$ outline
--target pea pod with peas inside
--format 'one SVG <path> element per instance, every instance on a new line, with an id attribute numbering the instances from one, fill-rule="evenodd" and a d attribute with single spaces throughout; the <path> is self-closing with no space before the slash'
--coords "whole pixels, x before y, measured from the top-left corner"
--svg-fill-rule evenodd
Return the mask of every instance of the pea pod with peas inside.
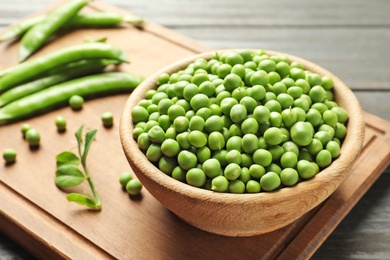
<path id="1" fill-rule="evenodd" d="M 62 26 L 66 29 L 83 28 L 99 28 L 116 27 L 121 25 L 122 23 L 131 24 L 137 27 L 143 27 L 144 19 L 138 16 L 132 15 L 122 15 L 117 13 L 111 12 L 90 12 L 86 13 L 78 13 L 75 15 Z M 10 27 L 0 38 L 0 42 L 3 41 L 20 38 L 31 28 L 35 25 L 44 21 L 47 15 L 42 15 L 27 19 L 16 24 Z"/>
<path id="2" fill-rule="evenodd" d="M 0 109 L 0 124 L 4 124 L 13 121 L 40 114 L 49 110 L 62 106 L 67 103 L 70 97 L 74 95 L 78 95 L 87 98 L 103 95 L 130 92 L 142 82 L 143 78 L 140 76 L 122 72 L 110 72 L 87 76 L 71 80 L 45 89 L 12 102 Z"/>
<path id="3" fill-rule="evenodd" d="M 94 74 L 103 71 L 108 65 L 113 64 L 117 64 L 118 62 L 114 60 L 82 60 L 76 62 L 65 65 L 58 68 L 54 68 L 48 76 L 44 76 L 34 80 L 10 89 L 6 91 L 0 95 L 0 107 L 6 106 L 5 105 L 23 97 L 39 91 L 46 88 L 59 83 L 79 77 Z"/>
<path id="4" fill-rule="evenodd" d="M 78 11 L 88 4 L 89 0 L 72 0 L 63 4 L 51 12 L 45 17 L 43 21 L 36 24 L 32 26 L 21 39 L 21 43 L 19 47 L 19 62 L 23 62 L 40 48 L 50 36 L 65 24 L 69 20 L 78 13 Z"/>
<path id="5" fill-rule="evenodd" d="M 119 62 L 129 62 L 127 55 L 123 50 L 114 46 L 105 43 L 95 42 L 91 42 L 67 47 L 37 58 L 33 60 L 22 63 L 6 69 L 0 73 L 0 93 L 34 78 L 54 68 L 77 61 L 88 59 L 103 59 L 116 60 Z"/>

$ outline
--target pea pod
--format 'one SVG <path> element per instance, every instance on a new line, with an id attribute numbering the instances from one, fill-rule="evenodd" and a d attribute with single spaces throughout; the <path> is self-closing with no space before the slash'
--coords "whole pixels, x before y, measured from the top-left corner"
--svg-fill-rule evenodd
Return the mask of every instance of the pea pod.
<path id="1" fill-rule="evenodd" d="M 5 71 L 0 72 L 0 76 L 3 75 L 0 79 L 0 93 L 29 80 L 53 68 L 69 63 L 85 59 L 107 59 L 116 60 L 122 62 L 129 62 L 128 59 L 127 54 L 120 49 L 109 44 L 96 42 L 91 42 L 89 43 L 81 44 L 61 49 L 41 57 L 36 58 L 36 59 L 19 64 L 4 70 Z"/>
<path id="2" fill-rule="evenodd" d="M 7 104 L 23 97 L 39 91 L 46 88 L 59 83 L 72 79 L 83 76 L 100 72 L 108 65 L 117 63 L 117 61 L 109 60 L 84 60 L 76 62 L 57 68 L 53 69 L 52 73 L 49 75 L 18 86 L 8 90 L 1 95 L 0 96 L 0 108 Z"/>
<path id="3" fill-rule="evenodd" d="M 122 72 L 109 72 L 105 73 L 87 76 L 71 80 L 45 89 L 17 100 L 7 105 L 0 109 L 0 124 L 40 114 L 46 111 L 60 107 L 66 104 L 71 96 L 77 95 L 88 98 L 111 94 L 130 92 L 142 82 L 143 78 L 139 76 Z"/>
<path id="4" fill-rule="evenodd" d="M 23 37 L 19 49 L 19 62 L 23 62 L 40 48 L 48 38 L 62 26 L 82 8 L 88 4 L 89 0 L 72 0 L 63 4 L 48 14 L 42 22 L 38 23 L 31 28 Z"/>
<path id="5" fill-rule="evenodd" d="M 131 15 L 123 15 L 111 12 L 89 12 L 87 13 L 78 13 L 63 25 L 64 28 L 91 28 L 114 27 L 118 26 L 122 23 L 132 24 L 138 27 L 141 27 L 145 20 L 140 17 Z M 27 31 L 35 25 L 44 21 L 46 15 L 35 16 L 35 17 L 24 20 L 10 27 L 0 38 L 0 42 L 13 39 L 22 37 Z"/>

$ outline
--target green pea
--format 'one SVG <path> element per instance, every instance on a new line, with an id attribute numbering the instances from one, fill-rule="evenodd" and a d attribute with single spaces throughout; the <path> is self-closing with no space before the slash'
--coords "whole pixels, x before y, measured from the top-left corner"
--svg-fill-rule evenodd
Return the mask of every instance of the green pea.
<path id="1" fill-rule="evenodd" d="M 146 122 L 147 121 L 149 117 L 149 113 L 148 112 L 144 107 L 140 106 L 136 105 L 138 106 L 134 106 L 131 112 L 132 119 L 134 123 L 142 122 Z"/>
<path id="2" fill-rule="evenodd" d="M 272 156 L 272 160 L 275 161 L 280 160 L 281 156 L 285 153 L 284 148 L 283 150 L 282 146 L 278 145 L 273 145 L 268 148 L 270 149 L 268 149 Z"/>
<path id="3" fill-rule="evenodd" d="M 290 132 L 291 139 L 298 145 L 303 146 L 309 145 L 311 143 L 313 136 L 313 127 L 307 122 L 297 122 L 291 127 Z"/>
<path id="4" fill-rule="evenodd" d="M 288 76 L 290 72 L 290 66 L 287 62 L 281 61 L 276 64 L 276 72 L 278 72 L 281 78 L 284 78 Z"/>
<path id="5" fill-rule="evenodd" d="M 122 172 L 119 178 L 119 183 L 120 181 L 121 186 L 125 188 L 128 182 L 132 179 L 133 179 L 133 176 L 131 172 L 125 171 L 127 172 Z"/>
<path id="6" fill-rule="evenodd" d="M 152 104 L 147 107 L 147 111 L 150 115 L 151 114 L 155 112 L 158 112 L 158 105 L 154 104 Z"/>
<path id="7" fill-rule="evenodd" d="M 192 117 L 189 122 L 189 129 L 192 131 L 196 130 L 201 131 L 203 131 L 205 124 L 205 120 L 201 117 L 196 115 Z"/>
<path id="8" fill-rule="evenodd" d="M 340 140 L 343 140 L 345 137 L 347 133 L 347 130 L 345 125 L 341 123 L 337 122 L 339 123 L 336 123 L 335 132 L 334 137 L 335 137 Z"/>
<path id="9" fill-rule="evenodd" d="M 224 176 L 216 176 L 216 177 L 212 179 L 212 190 L 218 192 L 224 192 L 228 190 L 229 183 L 228 179 Z"/>
<path id="10" fill-rule="evenodd" d="M 180 151 L 180 147 L 177 141 L 172 139 L 165 139 L 161 145 L 161 151 L 165 156 L 172 157 L 176 156 Z"/>
<path id="11" fill-rule="evenodd" d="M 262 176 L 260 180 L 260 183 L 262 190 L 268 191 L 272 191 L 276 189 L 280 186 L 281 182 L 280 178 L 277 173 L 273 172 L 268 172 Z"/>
<path id="12" fill-rule="evenodd" d="M 231 120 L 235 123 L 240 123 L 245 119 L 247 118 L 247 111 L 245 107 L 241 104 L 236 104 L 231 108 L 230 112 L 230 116 Z"/>
<path id="13" fill-rule="evenodd" d="M 277 100 L 271 100 L 267 101 L 264 105 L 265 106 L 272 112 L 276 112 L 280 113 L 282 112 L 282 108 L 280 104 Z"/>
<path id="14" fill-rule="evenodd" d="M 172 157 L 162 156 L 159 161 L 158 164 L 158 168 L 163 172 L 168 175 L 171 175 L 174 169 L 177 165 L 177 161 L 176 159 Z"/>
<path id="15" fill-rule="evenodd" d="M 191 168 L 193 169 L 189 169 L 186 175 L 186 180 L 189 185 L 197 187 L 201 187 L 205 184 L 206 180 L 206 176 L 202 169 L 195 168 Z"/>
<path id="16" fill-rule="evenodd" d="M 8 148 L 3 151 L 3 159 L 5 160 L 6 164 L 11 164 L 15 162 L 16 160 L 17 154 L 15 150 L 10 148 Z"/>
<path id="17" fill-rule="evenodd" d="M 169 74 L 167 73 L 164 73 L 160 74 L 157 78 L 157 85 L 159 86 L 165 84 L 169 82 Z"/>
<path id="18" fill-rule="evenodd" d="M 148 138 L 154 143 L 162 143 L 166 138 L 164 130 L 158 125 L 154 125 L 148 132 Z"/>
<path id="19" fill-rule="evenodd" d="M 249 134 L 245 134 L 242 138 L 242 148 L 245 153 L 249 153 L 251 154 L 256 151 L 259 147 L 258 138 L 255 134 L 247 133 Z"/>
<path id="20" fill-rule="evenodd" d="M 199 92 L 206 95 L 206 96 L 211 97 L 214 95 L 216 89 L 214 84 L 210 81 L 203 81 L 199 86 Z"/>
<path id="21" fill-rule="evenodd" d="M 222 131 L 223 126 L 224 128 L 224 123 L 221 117 L 219 116 L 214 115 L 210 117 L 205 121 L 205 130 L 209 133 L 215 131 Z"/>
<path id="22" fill-rule="evenodd" d="M 257 133 L 259 129 L 259 125 L 256 119 L 252 118 L 248 118 L 244 120 L 241 125 L 241 129 L 244 135 L 245 134 L 255 134 Z"/>
<path id="23" fill-rule="evenodd" d="M 211 104 L 209 107 L 210 111 L 211 109 L 212 115 L 213 115 L 220 116 L 218 117 L 222 116 L 222 111 L 219 105 L 215 104 Z"/>
<path id="24" fill-rule="evenodd" d="M 312 108 L 318 110 L 321 115 L 327 110 L 328 110 L 328 108 L 324 103 L 318 102 L 317 103 L 313 103 L 311 107 Z"/>
<path id="25" fill-rule="evenodd" d="M 200 93 L 200 91 L 197 85 L 193 84 L 189 84 L 184 88 L 183 93 L 183 97 L 188 101 L 190 101 L 195 95 Z"/>
<path id="26" fill-rule="evenodd" d="M 232 92 L 232 97 L 238 101 L 240 102 L 242 98 L 249 96 L 248 91 L 246 87 L 239 87 L 235 89 Z"/>
<path id="27" fill-rule="evenodd" d="M 334 128 L 335 127 L 337 122 L 338 122 L 338 117 L 336 113 L 334 111 L 330 110 L 326 110 L 323 114 L 323 120 L 325 124 L 329 125 Z"/>
<path id="28" fill-rule="evenodd" d="M 303 92 L 302 88 L 297 86 L 292 86 L 287 89 L 287 94 L 293 98 L 293 99 L 297 99 L 302 96 Z"/>
<path id="29" fill-rule="evenodd" d="M 299 179 L 299 175 L 297 171 L 295 169 L 291 168 L 284 168 L 280 174 L 280 178 L 283 185 L 288 186 L 293 186 L 297 183 Z"/>
<path id="30" fill-rule="evenodd" d="M 268 150 L 262 149 L 257 149 L 253 154 L 253 162 L 262 166 L 265 167 L 271 164 L 272 160 L 272 155 Z"/>
<path id="31" fill-rule="evenodd" d="M 303 79 L 305 78 L 305 74 L 303 69 L 294 67 L 291 67 L 291 63 L 290 65 L 291 69 L 290 70 L 290 74 L 291 78 L 295 80 L 296 82 L 299 79 Z"/>
<path id="32" fill-rule="evenodd" d="M 313 155 L 317 155 L 322 149 L 323 151 L 323 145 L 321 141 L 315 138 L 314 137 L 312 141 L 307 147 L 308 151 Z"/>
<path id="33" fill-rule="evenodd" d="M 240 176 L 241 172 L 241 168 L 238 164 L 234 163 L 229 163 L 225 168 L 224 172 L 224 176 L 229 180 L 234 180 L 238 178 Z"/>
<path id="34" fill-rule="evenodd" d="M 137 179 L 131 179 L 127 184 L 126 186 L 126 190 L 129 194 L 134 196 L 135 195 L 139 195 L 143 187 L 141 182 Z"/>
<path id="35" fill-rule="evenodd" d="M 311 87 L 313 87 L 317 85 L 321 86 L 322 84 L 322 80 L 321 76 L 317 75 L 319 74 L 313 73 L 308 73 L 306 77 L 306 78 L 309 83 Z"/>
<path id="36" fill-rule="evenodd" d="M 220 175 L 222 169 L 221 166 L 220 162 L 216 159 L 215 158 L 211 158 L 207 160 L 202 164 L 202 168 L 204 172 L 209 178 L 213 178 Z"/>
<path id="37" fill-rule="evenodd" d="M 332 158 L 337 158 L 340 154 L 340 147 L 339 143 L 338 143 L 335 141 L 329 141 L 326 146 L 326 150 L 328 150 L 331 154 Z"/>
<path id="38" fill-rule="evenodd" d="M 253 85 L 252 87 L 248 88 L 248 90 L 250 97 L 251 97 L 255 100 L 258 101 L 263 100 L 266 94 L 266 90 L 264 86 L 260 85 Z"/>
<path id="39" fill-rule="evenodd" d="M 269 80 L 269 84 L 274 85 L 276 83 L 281 81 L 281 77 L 280 76 L 277 72 L 273 71 L 271 72 L 269 72 L 268 75 Z"/>
<path id="40" fill-rule="evenodd" d="M 282 144 L 282 149 L 283 147 L 284 152 L 294 152 L 298 157 L 299 155 L 299 150 L 298 146 L 293 142 L 291 141 L 287 141 Z"/>
<path id="41" fill-rule="evenodd" d="M 172 122 L 178 117 L 181 116 L 185 116 L 186 111 L 185 110 L 182 106 L 175 104 L 173 105 L 172 105 L 168 108 L 167 113 Z"/>
<path id="42" fill-rule="evenodd" d="M 232 66 L 229 64 L 220 64 L 217 68 L 216 72 L 219 77 L 224 79 L 227 75 L 229 75 L 232 69 Z M 234 73 L 233 75 L 235 75 Z"/>
<path id="43" fill-rule="evenodd" d="M 319 111 L 315 109 L 311 108 L 306 112 L 306 120 L 312 124 L 315 127 L 321 124 L 322 120 L 322 117 Z"/>
<path id="44" fill-rule="evenodd" d="M 196 155 L 198 159 L 199 163 L 203 163 L 207 160 L 211 158 L 211 151 L 209 147 L 206 146 L 202 147 L 198 149 L 197 148 Z"/>
<path id="45" fill-rule="evenodd" d="M 338 122 L 344 124 L 348 119 L 348 113 L 344 108 L 338 107 L 334 107 L 330 109 L 332 110 L 331 111 L 335 112 L 337 116 L 338 120 Z"/>
<path id="46" fill-rule="evenodd" d="M 195 167 L 197 163 L 197 158 L 195 154 L 191 152 L 184 150 L 183 150 L 178 154 L 178 158 L 177 159 L 179 164 L 183 169 L 187 170 L 191 169 Z"/>
<path id="47" fill-rule="evenodd" d="M 182 98 L 184 97 L 184 90 L 189 83 L 190 82 L 184 81 L 179 81 L 174 84 L 174 93 L 175 93 L 177 97 Z M 192 77 L 191 81 L 193 84 L 194 78 L 194 77 Z M 167 93 L 166 96 L 168 96 Z"/>
<path id="48" fill-rule="evenodd" d="M 234 74 L 238 75 L 241 79 L 244 79 L 245 75 L 245 66 L 242 64 L 234 64 L 232 68 L 231 73 Z"/>
<path id="49" fill-rule="evenodd" d="M 268 122 L 268 121 L 270 117 L 270 111 L 267 107 L 259 105 L 259 106 L 256 107 L 253 112 L 253 116 L 257 121 L 259 124 L 262 123 Z"/>
<path id="50" fill-rule="evenodd" d="M 68 102 L 69 102 L 69 104 L 73 110 L 80 110 L 82 107 L 84 102 L 84 98 L 80 96 L 76 95 L 72 95 L 74 96 L 71 96 Z"/>
<path id="51" fill-rule="evenodd" d="M 297 115 L 294 110 L 293 111 L 290 107 L 289 109 L 284 109 L 281 114 L 282 118 L 282 123 L 283 121 L 284 126 L 289 127 L 290 127 L 296 123 L 297 121 Z"/>
<path id="52" fill-rule="evenodd" d="M 233 150 L 237 150 L 241 152 L 242 152 L 242 138 L 239 136 L 231 136 L 226 143 L 226 148 L 228 151 Z"/>
<path id="53" fill-rule="evenodd" d="M 25 135 L 26 140 L 30 146 L 38 146 L 40 142 L 40 134 L 36 129 L 32 128 L 26 132 L 26 137 Z"/>
<path id="54" fill-rule="evenodd" d="M 191 145 L 197 148 L 200 148 L 206 145 L 207 143 L 207 139 L 205 135 L 205 134 L 200 131 L 196 130 L 192 131 L 191 131 L 188 136 L 188 140 Z"/>
<path id="55" fill-rule="evenodd" d="M 305 110 L 301 109 L 303 108 L 297 107 L 293 107 L 292 109 L 297 115 L 297 122 L 300 121 L 302 122 L 306 120 L 306 114 Z"/>
<path id="56" fill-rule="evenodd" d="M 276 99 L 280 104 L 282 108 L 282 109 L 286 109 L 292 106 L 294 102 L 294 98 L 288 94 L 286 93 L 281 93 L 277 95 Z"/>
<path id="57" fill-rule="evenodd" d="M 161 115 L 166 114 L 168 113 L 168 109 L 173 105 L 173 101 L 170 99 L 167 98 L 165 99 L 160 100 L 157 106 L 158 106 L 158 111 Z"/>
<path id="58" fill-rule="evenodd" d="M 208 137 L 208 145 L 210 149 L 214 151 L 221 150 L 225 145 L 225 139 L 221 132 L 213 131 L 215 132 L 211 132 Z"/>
<path id="59" fill-rule="evenodd" d="M 65 131 L 66 129 L 66 125 L 67 123 L 65 118 L 61 116 L 57 116 L 55 119 L 55 124 L 57 128 L 58 131 L 61 132 Z"/>
<path id="60" fill-rule="evenodd" d="M 31 129 L 31 125 L 27 123 L 23 123 L 25 124 L 22 124 L 21 129 L 22 135 L 25 139 L 25 135 L 28 130 Z"/>
<path id="61" fill-rule="evenodd" d="M 299 160 L 297 164 L 297 170 L 300 177 L 304 179 L 309 179 L 313 177 L 316 173 L 316 170 L 314 166 L 309 161 L 305 160 Z"/>
<path id="62" fill-rule="evenodd" d="M 163 155 L 161 150 L 161 146 L 158 144 L 151 144 L 148 148 L 146 152 L 146 157 L 147 157 L 149 161 L 154 162 L 158 162 L 159 160 Z"/>
<path id="63" fill-rule="evenodd" d="M 173 124 L 174 127 L 178 133 L 183 132 L 188 130 L 189 124 L 189 119 L 184 116 L 179 116 L 175 118 Z"/>
<path id="64" fill-rule="evenodd" d="M 245 191 L 245 186 L 244 182 L 238 179 L 234 179 L 236 180 L 229 181 L 228 191 L 231 193 L 239 194 L 243 194 Z"/>
<path id="65" fill-rule="evenodd" d="M 168 115 L 160 115 L 157 120 L 159 126 L 165 131 L 167 131 L 167 130 L 170 126 L 171 128 L 172 122 L 169 117 Z"/>
<path id="66" fill-rule="evenodd" d="M 323 147 L 325 147 L 328 142 L 332 140 L 332 138 L 331 134 L 327 131 L 319 131 L 314 134 L 314 138 L 317 139 L 321 142 Z"/>
<path id="67" fill-rule="evenodd" d="M 316 163 L 317 163 L 319 167 L 324 168 L 330 165 L 332 161 L 332 155 L 330 151 L 326 150 L 321 150 L 316 156 Z"/>
<path id="68" fill-rule="evenodd" d="M 229 74 L 225 77 L 224 78 L 224 85 L 226 90 L 230 92 L 234 92 L 232 91 L 242 86 L 243 83 L 241 77 L 236 74 L 232 74 L 234 73 L 230 74 Z"/>
<path id="69" fill-rule="evenodd" d="M 285 168 L 295 168 L 295 167 L 297 164 L 298 160 L 298 156 L 293 152 L 285 152 L 281 157 L 280 162 L 282 167 Z"/>
<path id="70" fill-rule="evenodd" d="M 208 108 L 209 104 L 210 106 L 210 101 L 208 96 L 204 94 L 200 93 L 198 94 L 197 94 L 191 98 L 190 103 L 191 106 L 194 111 L 197 111 L 202 108 Z"/>
<path id="71" fill-rule="evenodd" d="M 235 99 L 231 97 L 227 97 L 222 100 L 221 101 L 220 106 L 223 114 L 229 116 L 230 116 L 230 114 L 231 110 L 234 105 L 238 104 L 238 101 Z"/>
<path id="72" fill-rule="evenodd" d="M 322 87 L 327 90 L 329 90 L 333 88 L 334 83 L 332 77 L 327 76 L 323 76 L 322 79 Z"/>
<path id="73" fill-rule="evenodd" d="M 149 138 L 147 133 L 142 133 L 138 136 L 137 141 L 138 145 L 141 150 L 143 151 L 147 151 L 149 147 L 152 143 Z"/>
<path id="74" fill-rule="evenodd" d="M 176 166 L 172 171 L 171 176 L 175 179 L 182 182 L 186 182 L 186 171 L 182 168 L 180 166 Z"/>
<path id="75" fill-rule="evenodd" d="M 271 127 L 265 131 L 264 136 L 266 143 L 270 145 L 276 145 L 281 143 L 283 139 L 283 134 L 280 128 L 275 127 Z"/>
<path id="76" fill-rule="evenodd" d="M 246 192 L 251 193 L 259 193 L 261 191 L 261 187 L 259 182 L 254 180 L 249 180 L 246 184 Z"/>
<path id="77" fill-rule="evenodd" d="M 251 86 L 258 85 L 266 86 L 267 85 L 269 81 L 269 77 L 266 71 L 262 70 L 258 70 L 252 74 L 250 78 L 250 82 Z"/>
<path id="78" fill-rule="evenodd" d="M 177 135 L 177 133 L 174 127 L 170 127 L 166 130 L 165 134 L 167 139 L 176 139 Z"/>
<path id="79" fill-rule="evenodd" d="M 101 121 L 102 119 L 103 126 L 108 128 L 113 126 L 113 116 L 112 112 L 108 111 L 104 112 L 101 116 Z M 57 128 L 60 124 L 61 125 L 58 121 L 58 123 L 56 122 L 57 124 Z M 65 126 L 62 125 L 64 128 Z"/>
<path id="80" fill-rule="evenodd" d="M 249 168 L 249 173 L 251 177 L 255 179 L 260 180 L 260 179 L 265 173 L 265 169 L 262 165 L 256 164 L 252 164 Z"/>

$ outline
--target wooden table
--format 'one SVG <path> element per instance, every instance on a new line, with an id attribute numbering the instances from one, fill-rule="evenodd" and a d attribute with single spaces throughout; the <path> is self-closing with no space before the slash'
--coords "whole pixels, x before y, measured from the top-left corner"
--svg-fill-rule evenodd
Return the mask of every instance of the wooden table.
<path id="1" fill-rule="evenodd" d="M 220 0 L 179 1 L 175 0 L 160 1 L 156 0 L 144 1 L 107 0 L 103 3 L 113 5 L 144 17 L 214 48 L 264 48 L 292 54 L 312 61 L 335 73 L 354 90 L 365 111 L 390 121 L 390 106 L 388 102 L 390 98 L 390 54 L 387 49 L 390 38 L 390 19 L 388 15 L 390 8 L 390 2 L 377 0 L 367 1 L 360 0 L 356 1 L 349 0 L 313 1 L 304 0 L 296 1 L 283 0 L 271 3 L 261 0 L 244 1 Z M 314 255 L 313 259 L 333 259 L 337 258 L 360 259 L 388 259 L 390 254 L 390 170 L 387 169 L 334 231 Z M 10 1 L 0 0 L 0 27 L 4 27 L 26 16 L 43 9 L 54 2 L 47 0 L 18 0 Z M 0 259 L 31 259 L 30 255 L 7 237 L 0 234 Z"/>

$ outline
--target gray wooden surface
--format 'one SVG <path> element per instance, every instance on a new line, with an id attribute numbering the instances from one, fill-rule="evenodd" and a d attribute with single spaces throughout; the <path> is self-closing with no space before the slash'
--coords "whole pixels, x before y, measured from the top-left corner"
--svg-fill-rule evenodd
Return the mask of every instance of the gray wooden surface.
<path id="1" fill-rule="evenodd" d="M 286 0 L 269 1 L 265 0 L 161 0 L 106 0 L 103 2 L 125 9 L 197 40 L 217 49 L 226 48 L 260 48 L 289 53 L 315 62 L 339 76 L 356 94 L 364 110 L 390 121 L 390 50 L 390 1 L 386 0 L 296 0 L 292 1 Z M 315 254 L 313 259 L 390 259 L 390 170 L 388 168 Z M 0 29 L 28 15 L 38 11 L 53 3 L 53 0 L 0 0 Z M 32 259 L 30 255 L 0 232 L 0 259 Z"/>

